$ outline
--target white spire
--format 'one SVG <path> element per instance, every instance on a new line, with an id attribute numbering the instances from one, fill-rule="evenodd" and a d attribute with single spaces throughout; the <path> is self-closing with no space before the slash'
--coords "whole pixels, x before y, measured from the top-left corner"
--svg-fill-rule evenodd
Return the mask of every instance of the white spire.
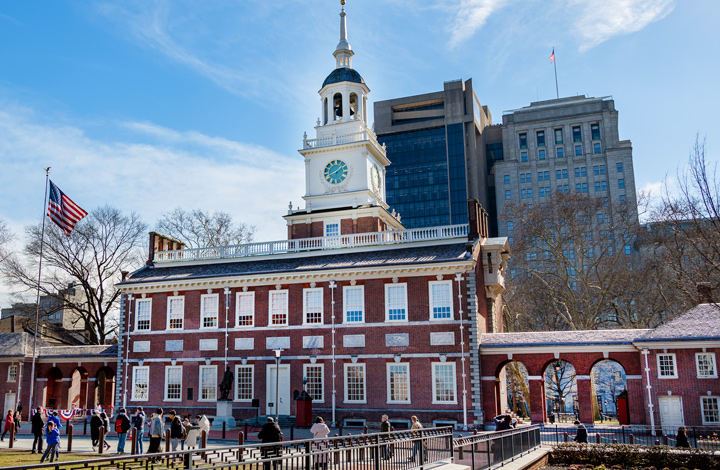
<path id="1" fill-rule="evenodd" d="M 333 54 L 336 59 L 336 68 L 346 67 L 348 68 L 352 68 L 352 64 L 351 59 L 354 54 L 348 41 L 347 36 L 347 30 L 346 13 L 344 7 L 343 7 L 340 14 L 341 19 L 340 24 L 340 40 Z"/>

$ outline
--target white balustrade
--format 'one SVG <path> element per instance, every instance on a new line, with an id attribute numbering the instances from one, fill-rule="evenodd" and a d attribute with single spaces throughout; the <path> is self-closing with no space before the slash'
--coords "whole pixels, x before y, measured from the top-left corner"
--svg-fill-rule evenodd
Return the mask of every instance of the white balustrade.
<path id="1" fill-rule="evenodd" d="M 330 250 L 340 248 L 350 248 L 366 246 L 398 244 L 425 241 L 442 240 L 468 237 L 469 228 L 466 224 L 414 229 L 339 235 L 335 236 L 253 243 L 227 246 L 165 251 L 155 252 L 154 261 L 159 263 L 219 259 L 241 258 L 255 256 L 294 253 L 308 251 Z"/>

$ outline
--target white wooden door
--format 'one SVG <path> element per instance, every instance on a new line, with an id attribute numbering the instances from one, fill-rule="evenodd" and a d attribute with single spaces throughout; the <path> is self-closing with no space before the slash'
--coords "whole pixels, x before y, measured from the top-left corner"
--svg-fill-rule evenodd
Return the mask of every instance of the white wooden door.
<path id="1" fill-rule="evenodd" d="M 15 406 L 17 401 L 16 394 L 14 393 L 6 393 L 5 396 L 5 407 L 3 410 L 3 416 L 7 415 L 7 411 L 13 409 L 11 410 L 15 411 Z"/>
<path id="2" fill-rule="evenodd" d="M 682 403 L 682 398 L 678 396 L 663 396 L 659 398 L 661 424 L 663 428 L 663 433 L 669 434 L 673 434 L 677 432 L 677 428 L 684 425 L 684 417 Z"/>
<path id="3" fill-rule="evenodd" d="M 277 400 L 279 402 L 278 411 L 280 415 L 290 415 L 290 367 L 286 364 L 280 364 L 278 371 L 276 368 L 276 364 L 267 365 L 266 414 L 273 416 L 276 414 L 275 408 L 276 404 L 276 377 L 279 382 L 279 386 L 277 390 L 278 395 Z"/>

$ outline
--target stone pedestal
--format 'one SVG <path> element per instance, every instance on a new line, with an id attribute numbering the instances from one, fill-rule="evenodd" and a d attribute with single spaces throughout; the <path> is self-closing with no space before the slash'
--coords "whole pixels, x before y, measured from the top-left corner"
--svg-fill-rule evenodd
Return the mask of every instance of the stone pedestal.
<path id="1" fill-rule="evenodd" d="M 224 422 L 226 425 L 226 429 L 236 426 L 236 422 L 232 415 L 232 409 L 233 401 L 217 401 L 216 415 L 211 426 L 213 428 L 222 428 Z"/>

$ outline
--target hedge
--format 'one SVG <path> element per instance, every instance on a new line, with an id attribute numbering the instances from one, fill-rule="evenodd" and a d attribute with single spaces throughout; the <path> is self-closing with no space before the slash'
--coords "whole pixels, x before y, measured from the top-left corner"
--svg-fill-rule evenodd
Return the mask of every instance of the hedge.
<path id="1" fill-rule="evenodd" d="M 711 451 L 700 449 L 683 449 L 658 445 L 650 446 L 619 444 L 591 444 L 563 443 L 554 447 L 550 456 L 550 463 L 554 465 L 570 465 L 577 464 L 608 467 L 617 466 L 624 468 L 645 468 L 654 467 L 658 469 L 689 469 L 720 470 L 720 455 L 716 455 Z"/>

